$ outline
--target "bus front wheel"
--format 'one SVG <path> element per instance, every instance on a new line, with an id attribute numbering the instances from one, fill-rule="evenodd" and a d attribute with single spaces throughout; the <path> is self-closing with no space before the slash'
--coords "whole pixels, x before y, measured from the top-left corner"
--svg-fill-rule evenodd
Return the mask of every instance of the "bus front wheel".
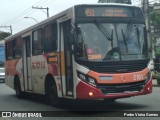
<path id="1" fill-rule="evenodd" d="M 50 104 L 54 106 L 58 106 L 59 104 L 59 99 L 57 93 L 57 88 L 55 83 L 51 81 L 50 80 L 46 86 L 46 96 L 47 100 Z"/>

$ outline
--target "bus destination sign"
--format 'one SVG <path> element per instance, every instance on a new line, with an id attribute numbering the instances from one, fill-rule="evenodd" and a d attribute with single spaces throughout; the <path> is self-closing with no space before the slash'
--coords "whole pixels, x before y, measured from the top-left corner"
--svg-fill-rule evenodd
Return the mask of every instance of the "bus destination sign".
<path id="1" fill-rule="evenodd" d="M 100 7 L 102 8 L 98 7 L 87 7 L 89 8 L 85 8 L 85 9 L 84 13 L 85 11 L 85 16 L 88 17 L 131 17 L 132 15 L 130 10 L 126 8 L 118 7 Z"/>

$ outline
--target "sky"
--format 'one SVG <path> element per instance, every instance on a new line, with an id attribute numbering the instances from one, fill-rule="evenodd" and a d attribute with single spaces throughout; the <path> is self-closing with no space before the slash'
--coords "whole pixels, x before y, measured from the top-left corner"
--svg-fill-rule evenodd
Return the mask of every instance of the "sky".
<path id="1" fill-rule="evenodd" d="M 0 9 L 0 26 L 9 26 L 11 25 L 12 27 L 13 34 L 14 34 L 26 28 L 35 24 L 37 20 L 39 22 L 46 19 L 47 17 L 46 10 L 34 9 L 33 10 L 32 6 L 37 7 L 49 8 L 49 16 L 52 16 L 58 13 L 59 12 L 64 10 L 70 7 L 75 4 L 95 3 L 96 3 L 99 1 L 97 0 L 0 0 L 0 3 L 2 3 Z M 8 27 L 5 28 L 1 27 L 0 27 L 0 31 L 10 32 L 10 28 Z M 140 0 L 132 0 L 133 4 L 139 4 Z M 30 18 L 25 18 L 23 17 L 32 17 Z"/>

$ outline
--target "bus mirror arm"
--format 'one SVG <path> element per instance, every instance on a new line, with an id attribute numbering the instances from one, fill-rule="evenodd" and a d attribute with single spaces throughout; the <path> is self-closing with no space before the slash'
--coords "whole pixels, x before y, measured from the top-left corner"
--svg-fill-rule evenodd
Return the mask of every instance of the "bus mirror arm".
<path id="1" fill-rule="evenodd" d="M 75 30 L 77 34 L 81 34 L 81 30 L 80 27 L 76 27 Z"/>
<path id="2" fill-rule="evenodd" d="M 75 33 L 71 32 L 69 34 L 69 44 L 72 45 L 74 44 L 74 34 Z"/>
<path id="3" fill-rule="evenodd" d="M 75 26 L 72 22 L 71 25 L 72 29 L 75 29 Z"/>

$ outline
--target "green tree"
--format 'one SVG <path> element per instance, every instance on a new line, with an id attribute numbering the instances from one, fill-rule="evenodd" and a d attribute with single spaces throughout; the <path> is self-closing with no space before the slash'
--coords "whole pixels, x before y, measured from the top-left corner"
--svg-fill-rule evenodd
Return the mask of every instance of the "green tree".
<path id="1" fill-rule="evenodd" d="M 150 18 L 152 22 L 153 25 L 160 25 L 160 14 L 154 11 L 150 13 Z"/>
<path id="2" fill-rule="evenodd" d="M 160 28 L 160 15 L 157 11 L 154 11 L 150 12 L 150 14 L 151 26 L 154 26 L 154 31 L 152 35 L 152 39 L 154 46 L 154 48 L 155 56 L 159 56 L 160 54 L 160 46 L 158 45 L 157 44 L 157 36 L 159 36 Z"/>
<path id="3" fill-rule="evenodd" d="M 7 37 L 11 35 L 9 32 L 6 32 L 0 31 L 0 40 L 2 40 Z"/>

